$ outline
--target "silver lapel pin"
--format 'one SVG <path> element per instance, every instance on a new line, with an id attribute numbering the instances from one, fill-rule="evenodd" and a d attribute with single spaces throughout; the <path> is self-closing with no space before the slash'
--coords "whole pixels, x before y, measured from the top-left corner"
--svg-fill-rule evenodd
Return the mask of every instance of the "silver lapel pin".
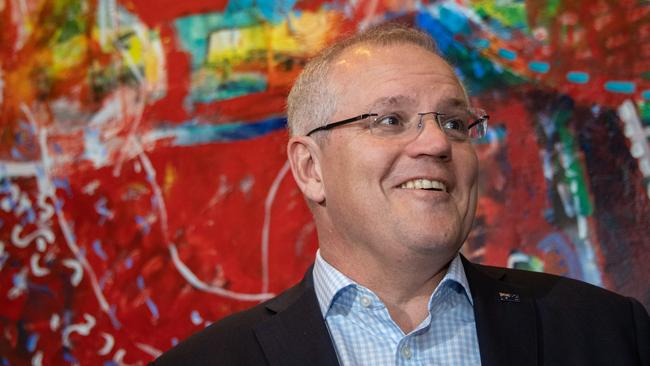
<path id="1" fill-rule="evenodd" d="M 499 292 L 499 299 L 500 301 L 509 302 L 520 302 L 520 297 L 518 294 L 502 292 Z"/>

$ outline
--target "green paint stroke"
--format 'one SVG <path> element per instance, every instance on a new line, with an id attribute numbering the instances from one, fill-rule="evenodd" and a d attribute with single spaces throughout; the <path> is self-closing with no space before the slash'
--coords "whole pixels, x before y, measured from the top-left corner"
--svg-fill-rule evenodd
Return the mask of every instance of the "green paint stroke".
<path id="1" fill-rule="evenodd" d="M 78 35 L 85 33 L 88 28 L 88 24 L 91 14 L 88 3 L 77 0 L 71 0 L 63 1 L 59 0 L 54 2 L 53 11 L 46 20 L 55 24 L 57 28 L 52 39 L 58 43 L 63 43 Z"/>
<path id="2" fill-rule="evenodd" d="M 571 111 L 562 109 L 557 112 L 554 121 L 558 133 L 561 144 L 561 148 L 560 152 L 562 161 L 561 165 L 564 170 L 564 178 L 568 186 L 573 197 L 573 202 L 576 213 L 585 216 L 591 216 L 593 212 L 593 204 L 590 199 L 587 188 L 586 180 L 586 176 L 579 157 L 575 139 L 571 132 L 567 126 L 571 116 Z"/>
<path id="3" fill-rule="evenodd" d="M 472 2 L 472 6 L 477 13 L 485 16 L 486 15 L 498 21 L 504 26 L 526 30 L 528 29 L 527 16 L 525 2 L 519 1 L 505 1 L 483 0 Z"/>
<path id="4" fill-rule="evenodd" d="M 650 80 L 650 71 L 646 71 L 642 73 L 641 74 L 641 78 L 645 79 L 646 80 Z"/>
<path id="5" fill-rule="evenodd" d="M 544 12 L 545 17 L 549 18 L 548 19 L 556 17 L 560 9 L 560 5 L 562 0 L 549 0 L 547 3 L 546 8 Z"/>
<path id="6" fill-rule="evenodd" d="M 639 109 L 640 117 L 643 123 L 646 127 L 650 127 L 650 102 L 639 102 L 638 105 L 639 105 Z"/>

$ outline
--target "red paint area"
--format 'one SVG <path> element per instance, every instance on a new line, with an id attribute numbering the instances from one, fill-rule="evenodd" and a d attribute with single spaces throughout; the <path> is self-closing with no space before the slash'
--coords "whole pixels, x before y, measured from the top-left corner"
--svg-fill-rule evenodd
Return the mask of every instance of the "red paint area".
<path id="1" fill-rule="evenodd" d="M 120 3 L 161 35 L 168 83 L 166 93 L 160 100 L 145 103 L 141 113 L 124 109 L 124 118 L 101 130 L 101 141 L 119 146 L 109 152 L 106 166 L 96 167 L 83 156 L 85 123 L 111 96 L 120 96 L 127 106 L 146 97 L 139 91 L 122 84 L 104 93 L 90 88 L 88 65 L 95 61 L 107 68 L 116 56 L 102 53 L 94 42 L 69 79 L 58 80 L 48 89 L 40 72 L 48 61 L 38 50 L 52 35 L 41 29 L 19 53 L 7 46 L 0 49 L 5 90 L 0 116 L 2 131 L 2 161 L 39 162 L 42 154 L 20 105 L 31 106 L 38 127 L 48 127 L 47 148 L 53 159 L 73 158 L 53 165 L 50 178 L 57 179 L 56 195 L 39 204 L 36 178 L 11 178 L 19 193 L 1 192 L 0 199 L 12 196 L 14 205 L 23 197 L 31 202 L 35 217 L 47 216 L 47 208 L 60 207 L 60 214 L 43 221 L 56 238 L 41 251 L 37 247 L 39 226 L 29 220 L 28 211 L 0 210 L 0 236 L 5 254 L 0 271 L 0 355 L 13 364 L 29 364 L 40 351 L 43 364 L 99 364 L 122 357 L 125 364 L 153 359 L 152 353 L 170 348 L 174 338 L 179 340 L 228 314 L 256 305 L 257 301 L 241 301 L 196 289 L 173 262 L 169 246 L 177 248 L 180 260 L 202 284 L 241 293 L 260 293 L 263 289 L 262 249 L 268 224 L 268 292 L 279 293 L 299 280 L 313 260 L 317 242 L 311 217 L 290 174 L 279 177 L 285 163 L 286 132 L 280 131 L 243 141 L 177 146 L 168 141 L 143 142 L 143 156 L 127 141 L 130 131 L 138 138 L 165 125 L 176 125 L 194 119 L 200 123 L 254 121 L 283 114 L 287 91 L 298 70 L 274 75 L 269 90 L 223 101 L 185 105 L 191 84 L 191 57 L 179 47 L 173 22 L 177 17 L 225 10 L 225 1 L 156 2 L 133 0 Z M 507 66 L 533 81 L 527 85 L 494 90 L 478 97 L 477 103 L 489 110 L 493 125 L 505 128 L 505 139 L 477 147 L 481 162 L 481 195 L 475 228 L 465 249 L 468 255 L 489 264 L 505 265 L 513 250 L 543 259 L 547 272 L 567 273 L 561 255 L 541 251 L 537 244 L 549 234 L 564 230 L 544 217 L 547 209 L 562 210 L 547 195 L 551 188 L 543 175 L 539 118 L 545 106 L 533 92 L 541 90 L 549 100 L 564 92 L 576 100 L 577 109 L 587 110 L 595 103 L 614 108 L 629 96 L 602 92 L 603 83 L 612 78 L 636 78 L 639 91 L 648 88 L 647 80 L 636 77 L 639 70 L 647 70 L 647 52 L 639 45 L 647 43 L 647 27 L 625 25 L 625 17 L 612 17 L 610 35 L 600 24 L 607 11 L 583 2 L 562 2 L 569 12 L 572 8 L 587 31 L 582 39 L 595 56 L 590 58 L 570 47 L 581 37 L 571 26 L 565 35 L 551 33 L 551 56 L 560 61 L 548 75 L 532 75 L 522 59 Z M 584 113 L 571 131 L 591 134 L 594 143 L 577 145 L 597 211 L 589 223 L 599 265 L 603 263 L 605 285 L 638 296 L 648 292 L 642 281 L 647 275 L 644 241 L 648 229 L 641 219 L 624 220 L 632 205 L 633 217 L 648 217 L 649 207 L 638 170 L 629 156 L 618 120 L 605 130 L 606 122 Z M 349 19 L 342 16 L 333 37 L 356 28 L 361 20 L 401 8 L 394 2 L 361 1 Z M 90 272 L 84 268 L 81 282 L 75 287 L 70 260 L 86 259 L 119 326 L 100 306 Z M 81 114 L 68 121 L 54 121 L 51 101 L 63 96 L 81 104 Z M 0 14 L 0 44 L 14 44 L 19 35 L 10 15 L 16 2 L 7 2 Z M 525 61 L 550 57 L 521 37 L 503 45 L 516 50 Z M 578 69 L 593 73 L 587 85 L 566 83 L 565 72 Z M 540 19 L 530 2 L 531 22 L 548 22 L 550 29 L 561 28 L 560 19 Z M 630 3 L 621 3 L 631 22 L 644 23 Z M 12 232 L 19 224 L 22 230 L 18 236 L 30 242 L 23 248 L 13 245 Z M 96 322 L 86 335 L 69 327 L 87 323 L 86 314 Z M 299 2 L 296 7 L 305 11 L 320 9 L 322 1 Z M 620 49 L 630 65 L 606 56 Z M 110 335 L 116 342 L 105 354 L 99 354 Z M 37 275 L 30 270 L 32 262 L 50 273 Z M 62 227 L 67 224 L 74 236 L 66 240 Z M 156 173 L 153 182 L 147 177 L 148 162 Z M 573 250 L 574 232 L 563 236 Z M 32 351 L 28 347 L 32 336 L 39 335 Z M 24 158 L 13 158 L 11 149 L 15 147 Z M 63 347 L 64 332 L 69 338 L 70 348 Z M 61 127 L 66 123 L 82 126 L 67 130 Z M 616 183 L 616 197 L 606 197 Z M 76 245 L 82 250 L 77 255 L 70 249 Z M 630 238 L 620 249 L 617 241 Z M 270 198 L 274 181 L 278 191 Z M 159 188 L 163 203 L 155 197 Z M 89 15 L 97 4 L 91 3 Z"/>

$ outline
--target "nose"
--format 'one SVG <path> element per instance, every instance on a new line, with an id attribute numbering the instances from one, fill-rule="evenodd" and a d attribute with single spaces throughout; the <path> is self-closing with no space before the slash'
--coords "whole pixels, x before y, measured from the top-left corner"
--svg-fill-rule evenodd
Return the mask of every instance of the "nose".
<path id="1" fill-rule="evenodd" d="M 442 129 L 439 124 L 436 113 L 428 113 L 421 116 L 418 124 L 414 126 L 417 130 L 414 137 L 406 147 L 406 152 L 413 157 L 424 155 L 433 157 L 440 161 L 449 161 L 452 157 L 452 145 L 449 138 Z"/>

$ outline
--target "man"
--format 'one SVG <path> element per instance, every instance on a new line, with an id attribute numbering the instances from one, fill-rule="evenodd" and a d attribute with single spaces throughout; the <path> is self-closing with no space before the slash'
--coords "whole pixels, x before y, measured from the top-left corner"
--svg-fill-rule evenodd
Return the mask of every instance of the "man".
<path id="1" fill-rule="evenodd" d="M 549 275 L 474 265 L 458 253 L 470 230 L 476 209 L 478 160 L 471 140 L 484 135 L 488 114 L 470 106 L 465 90 L 449 65 L 436 52 L 435 44 L 427 35 L 403 26 L 387 25 L 371 29 L 331 46 L 308 64 L 291 91 L 288 102 L 288 121 L 291 134 L 287 150 L 293 174 L 314 216 L 320 248 L 314 265 L 300 284 L 269 301 L 215 323 L 158 358 L 156 365 L 530 365 L 650 365 L 650 321 L 644 307 L 636 301 L 581 282 Z"/>

